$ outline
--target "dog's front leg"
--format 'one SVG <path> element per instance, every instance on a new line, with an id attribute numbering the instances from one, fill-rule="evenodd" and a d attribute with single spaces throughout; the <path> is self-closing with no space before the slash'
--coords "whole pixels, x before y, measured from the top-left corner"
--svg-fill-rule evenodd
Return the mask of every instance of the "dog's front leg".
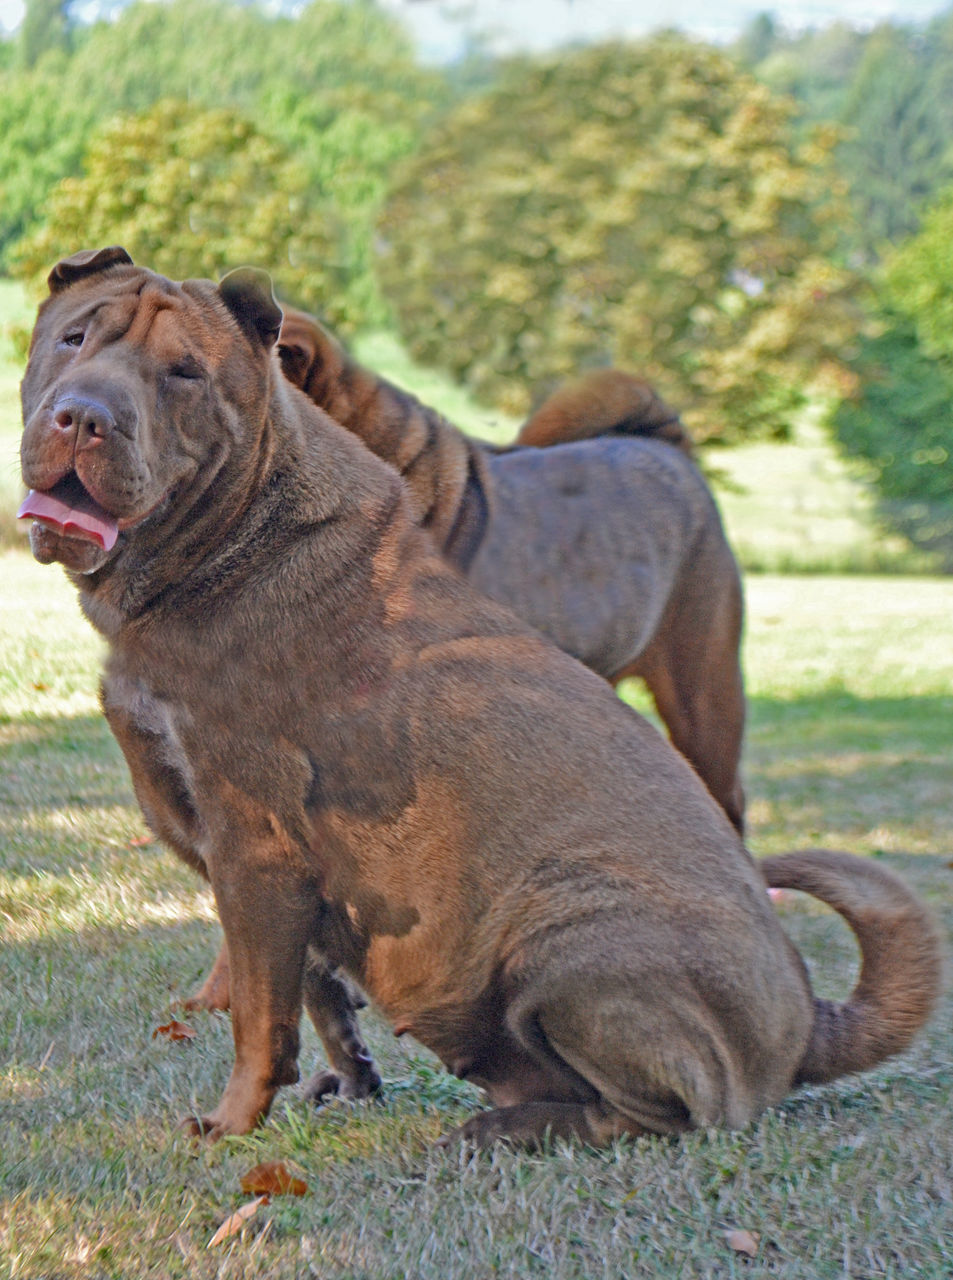
<path id="1" fill-rule="evenodd" d="M 183 1002 L 183 1009 L 190 1010 L 227 1011 L 230 1007 L 230 993 L 229 962 L 227 946 L 223 941 L 212 968 L 199 988 Z"/>
<path id="2" fill-rule="evenodd" d="M 109 725 L 125 756 L 138 802 L 149 828 L 185 862 L 207 879 L 208 872 L 200 850 L 205 838 L 204 828 L 197 809 L 187 763 L 175 736 L 165 706 L 137 684 L 123 679 L 103 681 L 100 691 L 101 703 Z"/>
<path id="3" fill-rule="evenodd" d="M 228 1133 L 246 1133 L 266 1115 L 278 1087 L 298 1080 L 299 1027 L 306 953 L 320 905 L 315 888 L 305 875 L 293 874 L 286 856 L 274 857 L 276 851 L 261 847 L 245 857 L 232 848 L 220 867 L 218 857 L 209 856 L 212 883 L 225 935 L 229 961 L 235 1064 L 221 1100 L 211 1114 L 187 1118 L 182 1126 L 192 1133 L 214 1139 Z"/>

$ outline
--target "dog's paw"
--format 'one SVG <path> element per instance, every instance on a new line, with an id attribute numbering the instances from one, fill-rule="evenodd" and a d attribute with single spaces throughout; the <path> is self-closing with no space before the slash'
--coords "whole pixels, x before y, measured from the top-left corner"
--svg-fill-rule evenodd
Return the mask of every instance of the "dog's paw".
<path id="1" fill-rule="evenodd" d="M 180 1002 L 182 1008 L 187 1011 L 227 1012 L 230 1008 L 230 985 L 228 971 L 222 972 L 217 966 L 211 972 L 201 987 Z"/>
<path id="2" fill-rule="evenodd" d="M 228 1135 L 240 1135 L 250 1132 L 263 1120 L 268 1110 L 267 1104 L 256 1107 L 239 1107 L 226 1101 L 221 1103 L 208 1115 L 190 1115 L 183 1118 L 177 1126 L 177 1130 L 195 1140 L 207 1143 L 213 1143 Z"/>
<path id="3" fill-rule="evenodd" d="M 304 1098 L 320 1106 L 325 1099 L 335 1096 L 348 1101 L 359 1101 L 376 1095 L 382 1087 L 382 1080 L 371 1059 L 365 1062 L 355 1063 L 354 1071 L 345 1075 L 329 1069 L 318 1071 L 308 1082 L 304 1089 Z"/>
<path id="4" fill-rule="evenodd" d="M 601 1145 L 606 1139 L 596 1135 L 590 1115 L 591 1109 L 583 1104 L 540 1101 L 531 1101 L 510 1106 L 482 1111 L 440 1139 L 436 1146 L 447 1149 L 465 1142 L 481 1150 L 501 1142 L 527 1150 L 544 1150 L 550 1147 L 554 1139 L 576 1139 Z"/>
<path id="5" fill-rule="evenodd" d="M 198 1011 L 215 1012 L 229 1012 L 230 1005 L 227 993 L 224 998 L 206 995 L 203 988 L 179 1002 L 179 1007 L 185 1011 L 192 1012 Z"/>
<path id="6" fill-rule="evenodd" d="M 465 1144 L 483 1150 L 501 1141 L 515 1141 L 505 1121 L 501 1119 L 499 1111 L 491 1110 L 480 1113 L 461 1125 L 444 1135 L 434 1144 L 437 1149 L 447 1150 Z"/>
<path id="7" fill-rule="evenodd" d="M 176 1131 L 196 1141 L 211 1143 L 223 1136 L 225 1132 L 213 1118 L 209 1116 L 190 1115 L 183 1118 L 176 1126 Z"/>

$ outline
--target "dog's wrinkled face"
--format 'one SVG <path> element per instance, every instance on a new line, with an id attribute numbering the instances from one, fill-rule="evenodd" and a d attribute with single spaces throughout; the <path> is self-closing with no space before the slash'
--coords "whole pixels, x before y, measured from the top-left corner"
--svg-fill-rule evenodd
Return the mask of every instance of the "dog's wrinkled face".
<path id="1" fill-rule="evenodd" d="M 78 254 L 56 265 L 49 277 L 51 295 L 40 308 L 21 391 L 24 427 L 21 449 L 22 478 L 30 491 L 18 514 L 32 519 L 31 544 L 34 556 L 43 563 L 58 561 L 78 573 L 94 573 L 120 553 L 131 532 L 163 517 L 173 493 L 206 488 L 208 470 L 222 466 L 230 451 L 242 446 L 249 415 L 260 418 L 266 370 L 265 354 L 276 338 L 281 316 L 263 272 L 234 271 L 218 288 L 208 281 L 173 282 L 133 265 L 125 250 L 114 248 Z M 236 343 L 236 322 L 247 341 Z"/>

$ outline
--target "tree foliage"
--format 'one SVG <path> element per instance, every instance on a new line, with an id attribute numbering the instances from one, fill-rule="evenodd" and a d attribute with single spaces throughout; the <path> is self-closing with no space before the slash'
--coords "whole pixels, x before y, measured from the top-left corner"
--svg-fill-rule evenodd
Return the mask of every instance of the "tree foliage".
<path id="1" fill-rule="evenodd" d="M 881 316 L 882 333 L 864 339 L 854 366 L 861 389 L 857 397 L 839 403 L 832 421 L 835 438 L 846 455 L 862 460 L 879 494 L 881 510 L 888 521 L 920 547 L 941 552 L 947 569 L 953 569 L 953 371 L 948 362 L 929 358 L 920 345 L 914 325 L 905 317 L 889 310 Z"/>
<path id="2" fill-rule="evenodd" d="M 953 179 L 953 11 L 946 12 L 925 26 L 886 23 L 864 32 L 839 22 L 792 36 L 776 24 L 755 20 L 737 44 L 734 51 L 770 88 L 795 96 L 807 121 L 829 120 L 844 125 L 844 136 L 836 157 L 838 169 L 847 181 L 855 217 L 849 229 L 849 245 L 873 261 L 917 228 L 922 204 Z"/>
<path id="3" fill-rule="evenodd" d="M 834 354 L 854 327 L 849 300 L 854 281 L 826 253 L 836 209 L 828 165 L 832 139 L 819 135 L 798 151 L 790 141 L 789 108 L 715 50 L 668 37 L 636 44 L 596 46 L 542 60 L 516 60 L 490 92 L 459 105 L 429 136 L 400 181 L 382 217 L 382 278 L 403 336 L 416 356 L 466 382 L 477 394 L 517 413 L 528 409 L 527 386 L 542 390 L 587 366 L 610 362 L 639 370 L 683 409 L 698 434 L 727 439 L 754 431 L 783 433 L 811 378 L 842 376 Z"/>
<path id="4" fill-rule="evenodd" d="M 777 22 L 765 21 L 763 15 L 750 23 L 735 45 L 735 55 L 776 93 L 792 95 L 801 107 L 801 118 L 812 123 L 842 120 L 850 89 L 863 58 L 868 35 L 843 22 L 836 22 L 822 28 L 811 28 L 794 36 Z"/>
<path id="5" fill-rule="evenodd" d="M 422 122 L 448 92 L 441 76 L 418 67 L 404 31 L 373 0 L 312 0 L 296 18 L 270 15 L 257 5 L 237 5 L 226 0 L 175 0 L 167 5 L 138 1 L 124 10 L 116 20 L 73 30 L 70 46 L 45 53 L 28 72 L 13 65 L 0 73 L 0 261 L 23 235 L 45 219 L 51 190 L 61 178 L 78 176 L 90 138 L 115 117 L 143 113 L 163 98 L 186 100 L 199 107 L 232 108 L 255 122 L 258 131 L 292 150 L 311 184 L 333 208 L 346 238 L 339 251 L 350 277 L 348 315 L 363 322 L 381 321 L 384 310 L 373 279 L 370 244 L 374 218 L 393 165 L 416 147 Z"/>
<path id="6" fill-rule="evenodd" d="M 72 24 L 69 16 L 70 0 L 26 0 L 24 14 L 19 33 L 19 54 L 22 65 L 29 68 L 33 66 L 43 54 L 51 50 L 67 48 Z"/>
<path id="7" fill-rule="evenodd" d="M 884 277 L 890 305 L 914 326 L 919 345 L 927 356 L 947 362 L 953 371 L 953 197 L 953 184 L 925 209 L 920 231 L 897 248 L 884 265 Z"/>
<path id="8" fill-rule="evenodd" d="M 873 254 L 883 249 L 886 242 L 896 243 L 917 230 L 921 207 L 938 189 L 953 180 L 953 64 L 936 59 L 934 46 L 923 39 L 916 40 L 896 29 L 885 26 L 870 37 L 842 115 L 850 131 L 842 147 L 841 162 L 851 182 L 861 245 Z"/>
<path id="9" fill-rule="evenodd" d="M 322 309 L 333 322 L 346 329 L 351 323 L 335 218 L 319 200 L 300 162 L 256 130 L 244 117 L 229 109 L 208 110 L 174 100 L 164 100 L 140 115 L 124 118 L 104 129 L 89 146 L 81 177 L 64 179 L 53 192 L 46 222 L 19 245 L 16 264 L 20 274 L 39 283 L 57 259 L 80 248 L 120 242 L 135 260 L 173 278 L 201 276 L 216 279 L 234 266 L 248 263 L 268 267 L 281 294 L 313 309 Z"/>
<path id="10" fill-rule="evenodd" d="M 953 190 L 950 186 L 927 211 L 921 231 L 897 248 L 884 263 L 879 290 L 879 332 L 864 341 L 855 365 L 860 391 L 838 409 L 834 421 L 836 435 L 846 452 L 869 463 L 892 520 L 919 544 L 944 548 L 948 563 L 953 566 L 953 256 Z"/>

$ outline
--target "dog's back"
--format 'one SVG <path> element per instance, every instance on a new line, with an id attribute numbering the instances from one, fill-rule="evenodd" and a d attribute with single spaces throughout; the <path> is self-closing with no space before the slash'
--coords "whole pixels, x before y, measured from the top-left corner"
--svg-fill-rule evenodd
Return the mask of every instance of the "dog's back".
<path id="1" fill-rule="evenodd" d="M 646 649 L 661 623 L 673 591 L 683 586 L 682 573 L 690 557 L 704 539 L 723 537 L 717 512 L 701 475 L 683 453 L 658 440 L 608 435 L 541 449 L 521 449 L 488 458 L 493 496 L 493 515 L 467 576 L 481 591 L 512 608 L 561 647 L 609 680 L 626 668 Z"/>

